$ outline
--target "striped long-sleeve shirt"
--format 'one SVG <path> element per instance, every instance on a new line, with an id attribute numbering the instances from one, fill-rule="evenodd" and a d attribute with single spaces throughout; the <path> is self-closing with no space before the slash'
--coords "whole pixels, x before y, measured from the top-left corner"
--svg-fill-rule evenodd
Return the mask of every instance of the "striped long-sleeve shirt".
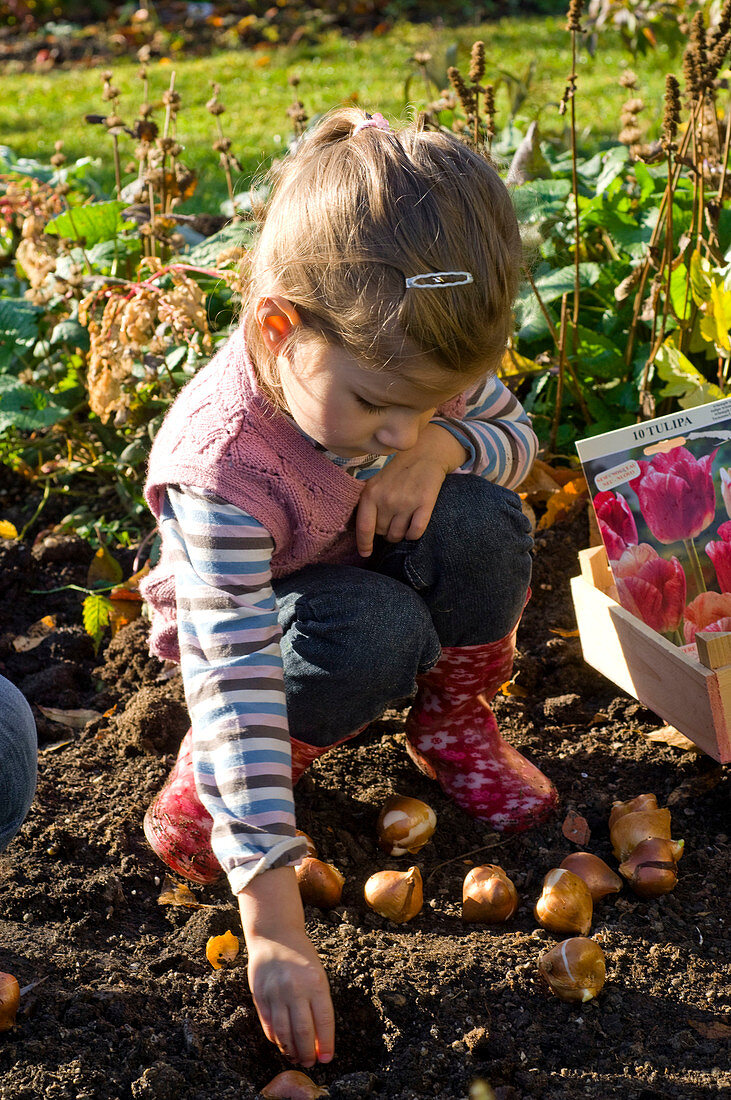
<path id="1" fill-rule="evenodd" d="M 212 846 L 229 879 L 232 891 L 237 894 L 261 871 L 295 862 L 304 852 L 303 842 L 296 837 L 290 766 L 291 761 L 278 621 L 270 568 L 274 542 L 264 527 L 242 510 L 191 486 L 168 486 L 160 526 L 162 536 L 173 549 L 182 675 L 193 729 L 195 776 L 201 799 L 213 818 Z M 469 395 L 464 419 L 433 418 L 461 442 L 468 456 L 459 471 L 474 473 L 511 488 L 520 483 L 534 460 L 537 444 L 528 418 L 516 398 L 495 377 Z M 390 456 L 372 455 L 347 460 L 326 452 L 327 457 L 358 479 L 369 479 L 389 461 Z"/>

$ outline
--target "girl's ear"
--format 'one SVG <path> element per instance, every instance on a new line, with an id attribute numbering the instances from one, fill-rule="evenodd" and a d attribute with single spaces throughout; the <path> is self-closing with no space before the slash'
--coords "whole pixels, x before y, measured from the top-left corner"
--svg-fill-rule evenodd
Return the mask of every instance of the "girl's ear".
<path id="1" fill-rule="evenodd" d="M 276 355 L 283 341 L 290 336 L 294 328 L 302 323 L 294 305 L 287 299 L 277 296 L 261 298 L 256 306 L 255 315 L 265 344 L 268 350 Z"/>

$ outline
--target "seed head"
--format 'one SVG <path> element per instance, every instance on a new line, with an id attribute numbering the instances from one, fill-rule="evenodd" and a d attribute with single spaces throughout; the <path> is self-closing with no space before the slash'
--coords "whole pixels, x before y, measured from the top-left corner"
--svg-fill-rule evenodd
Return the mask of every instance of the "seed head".
<path id="1" fill-rule="evenodd" d="M 583 6 L 583 0 L 570 0 L 567 21 L 567 31 L 582 33 L 583 29 L 581 22 L 581 18 Z"/>
<path id="2" fill-rule="evenodd" d="M 452 66 L 448 70 L 447 74 L 452 85 L 465 112 L 469 115 L 474 113 L 475 109 L 475 98 L 473 93 L 466 85 L 460 72 L 456 67 Z"/>
<path id="3" fill-rule="evenodd" d="M 620 86 L 630 89 L 634 89 L 636 87 L 638 80 L 637 76 L 631 69 L 625 69 L 619 77 L 619 82 Z"/>
<path id="4" fill-rule="evenodd" d="M 470 81 L 474 84 L 478 84 L 481 82 L 485 72 L 485 46 L 483 41 L 476 41 L 473 45 L 471 52 L 471 57 L 469 75 Z"/>
<path id="5" fill-rule="evenodd" d="M 675 147 L 675 139 L 680 121 L 680 90 L 678 81 L 673 74 L 667 74 L 665 84 L 664 106 L 662 126 L 662 145 L 666 152 L 674 151 Z"/>

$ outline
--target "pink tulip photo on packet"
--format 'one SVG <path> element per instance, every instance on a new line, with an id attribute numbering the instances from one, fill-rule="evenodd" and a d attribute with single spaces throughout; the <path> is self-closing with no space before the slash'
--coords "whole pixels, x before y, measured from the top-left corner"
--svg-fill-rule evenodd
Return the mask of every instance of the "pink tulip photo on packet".
<path id="1" fill-rule="evenodd" d="M 577 447 L 620 604 L 653 630 L 694 657 L 697 631 L 731 631 L 731 400 L 725 399 L 579 441 Z"/>

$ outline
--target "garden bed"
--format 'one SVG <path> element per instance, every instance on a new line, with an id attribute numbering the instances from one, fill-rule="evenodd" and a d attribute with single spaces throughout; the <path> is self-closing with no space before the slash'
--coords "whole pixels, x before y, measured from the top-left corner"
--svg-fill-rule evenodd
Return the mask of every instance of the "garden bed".
<path id="1" fill-rule="evenodd" d="M 626 1100 L 715 1097 L 731 1086 L 724 1050 L 730 1031 L 725 973 L 731 945 L 721 919 L 728 911 L 728 778 L 712 759 L 646 739 L 662 722 L 583 663 L 568 585 L 587 532 L 584 514 L 538 534 L 533 596 L 520 631 L 515 693 L 500 696 L 496 710 L 510 739 L 552 775 L 562 798 L 558 817 L 527 835 L 503 838 L 465 816 L 411 765 L 404 748 L 401 712 L 389 713 L 362 736 L 314 764 L 295 790 L 299 824 L 346 877 L 343 905 L 329 913 L 307 909 L 307 927 L 329 973 L 337 1016 L 336 1061 L 309 1072 L 336 1099 L 464 1098 L 473 1079 L 483 1076 L 502 1098 L 568 1100 L 620 1096 Z M 24 828 L 0 860 L 0 969 L 14 973 L 22 986 L 44 979 L 23 997 L 16 1028 L 0 1037 L 0 1100 L 179 1100 L 248 1100 L 286 1065 L 259 1029 L 246 979 L 244 952 L 236 967 L 213 972 L 204 955 L 207 937 L 240 926 L 227 886 L 194 887 L 199 910 L 157 904 L 164 869 L 144 842 L 141 817 L 168 770 L 187 724 L 179 675 L 164 679 L 160 663 L 148 656 L 144 619 L 125 628 L 96 656 L 80 624 L 80 596 L 74 592 L 40 593 L 70 583 L 84 585 L 92 550 L 76 537 L 49 536 L 36 546 L 0 541 L 0 599 L 4 612 L 0 670 L 22 688 L 35 708 L 41 740 L 39 792 Z M 592 831 L 587 848 L 613 863 L 606 824 L 611 802 L 651 790 L 673 811 L 674 835 L 686 841 L 677 890 L 657 900 L 641 900 L 627 891 L 597 904 L 592 932 L 602 943 L 608 966 L 607 986 L 597 1000 L 577 1007 L 558 1002 L 536 980 L 536 960 L 557 938 L 538 927 L 531 911 L 544 874 L 576 847 L 562 835 L 561 822 L 570 808 L 585 816 Z M 370 911 L 361 897 L 364 880 L 378 868 L 407 865 L 379 853 L 373 836 L 378 807 L 393 789 L 428 800 L 439 816 L 435 837 L 415 859 L 425 878 L 425 908 L 412 923 L 396 927 Z M 515 917 L 503 927 L 464 926 L 460 920 L 461 883 L 470 864 L 499 862 L 515 880 L 522 902 Z M 114 711 L 78 732 L 48 721 L 37 706 Z M 17 653 L 12 641 L 48 613 L 56 617 L 56 628 L 36 649 Z M 21 481 L 2 473 L 5 515 L 25 508 Z"/>

